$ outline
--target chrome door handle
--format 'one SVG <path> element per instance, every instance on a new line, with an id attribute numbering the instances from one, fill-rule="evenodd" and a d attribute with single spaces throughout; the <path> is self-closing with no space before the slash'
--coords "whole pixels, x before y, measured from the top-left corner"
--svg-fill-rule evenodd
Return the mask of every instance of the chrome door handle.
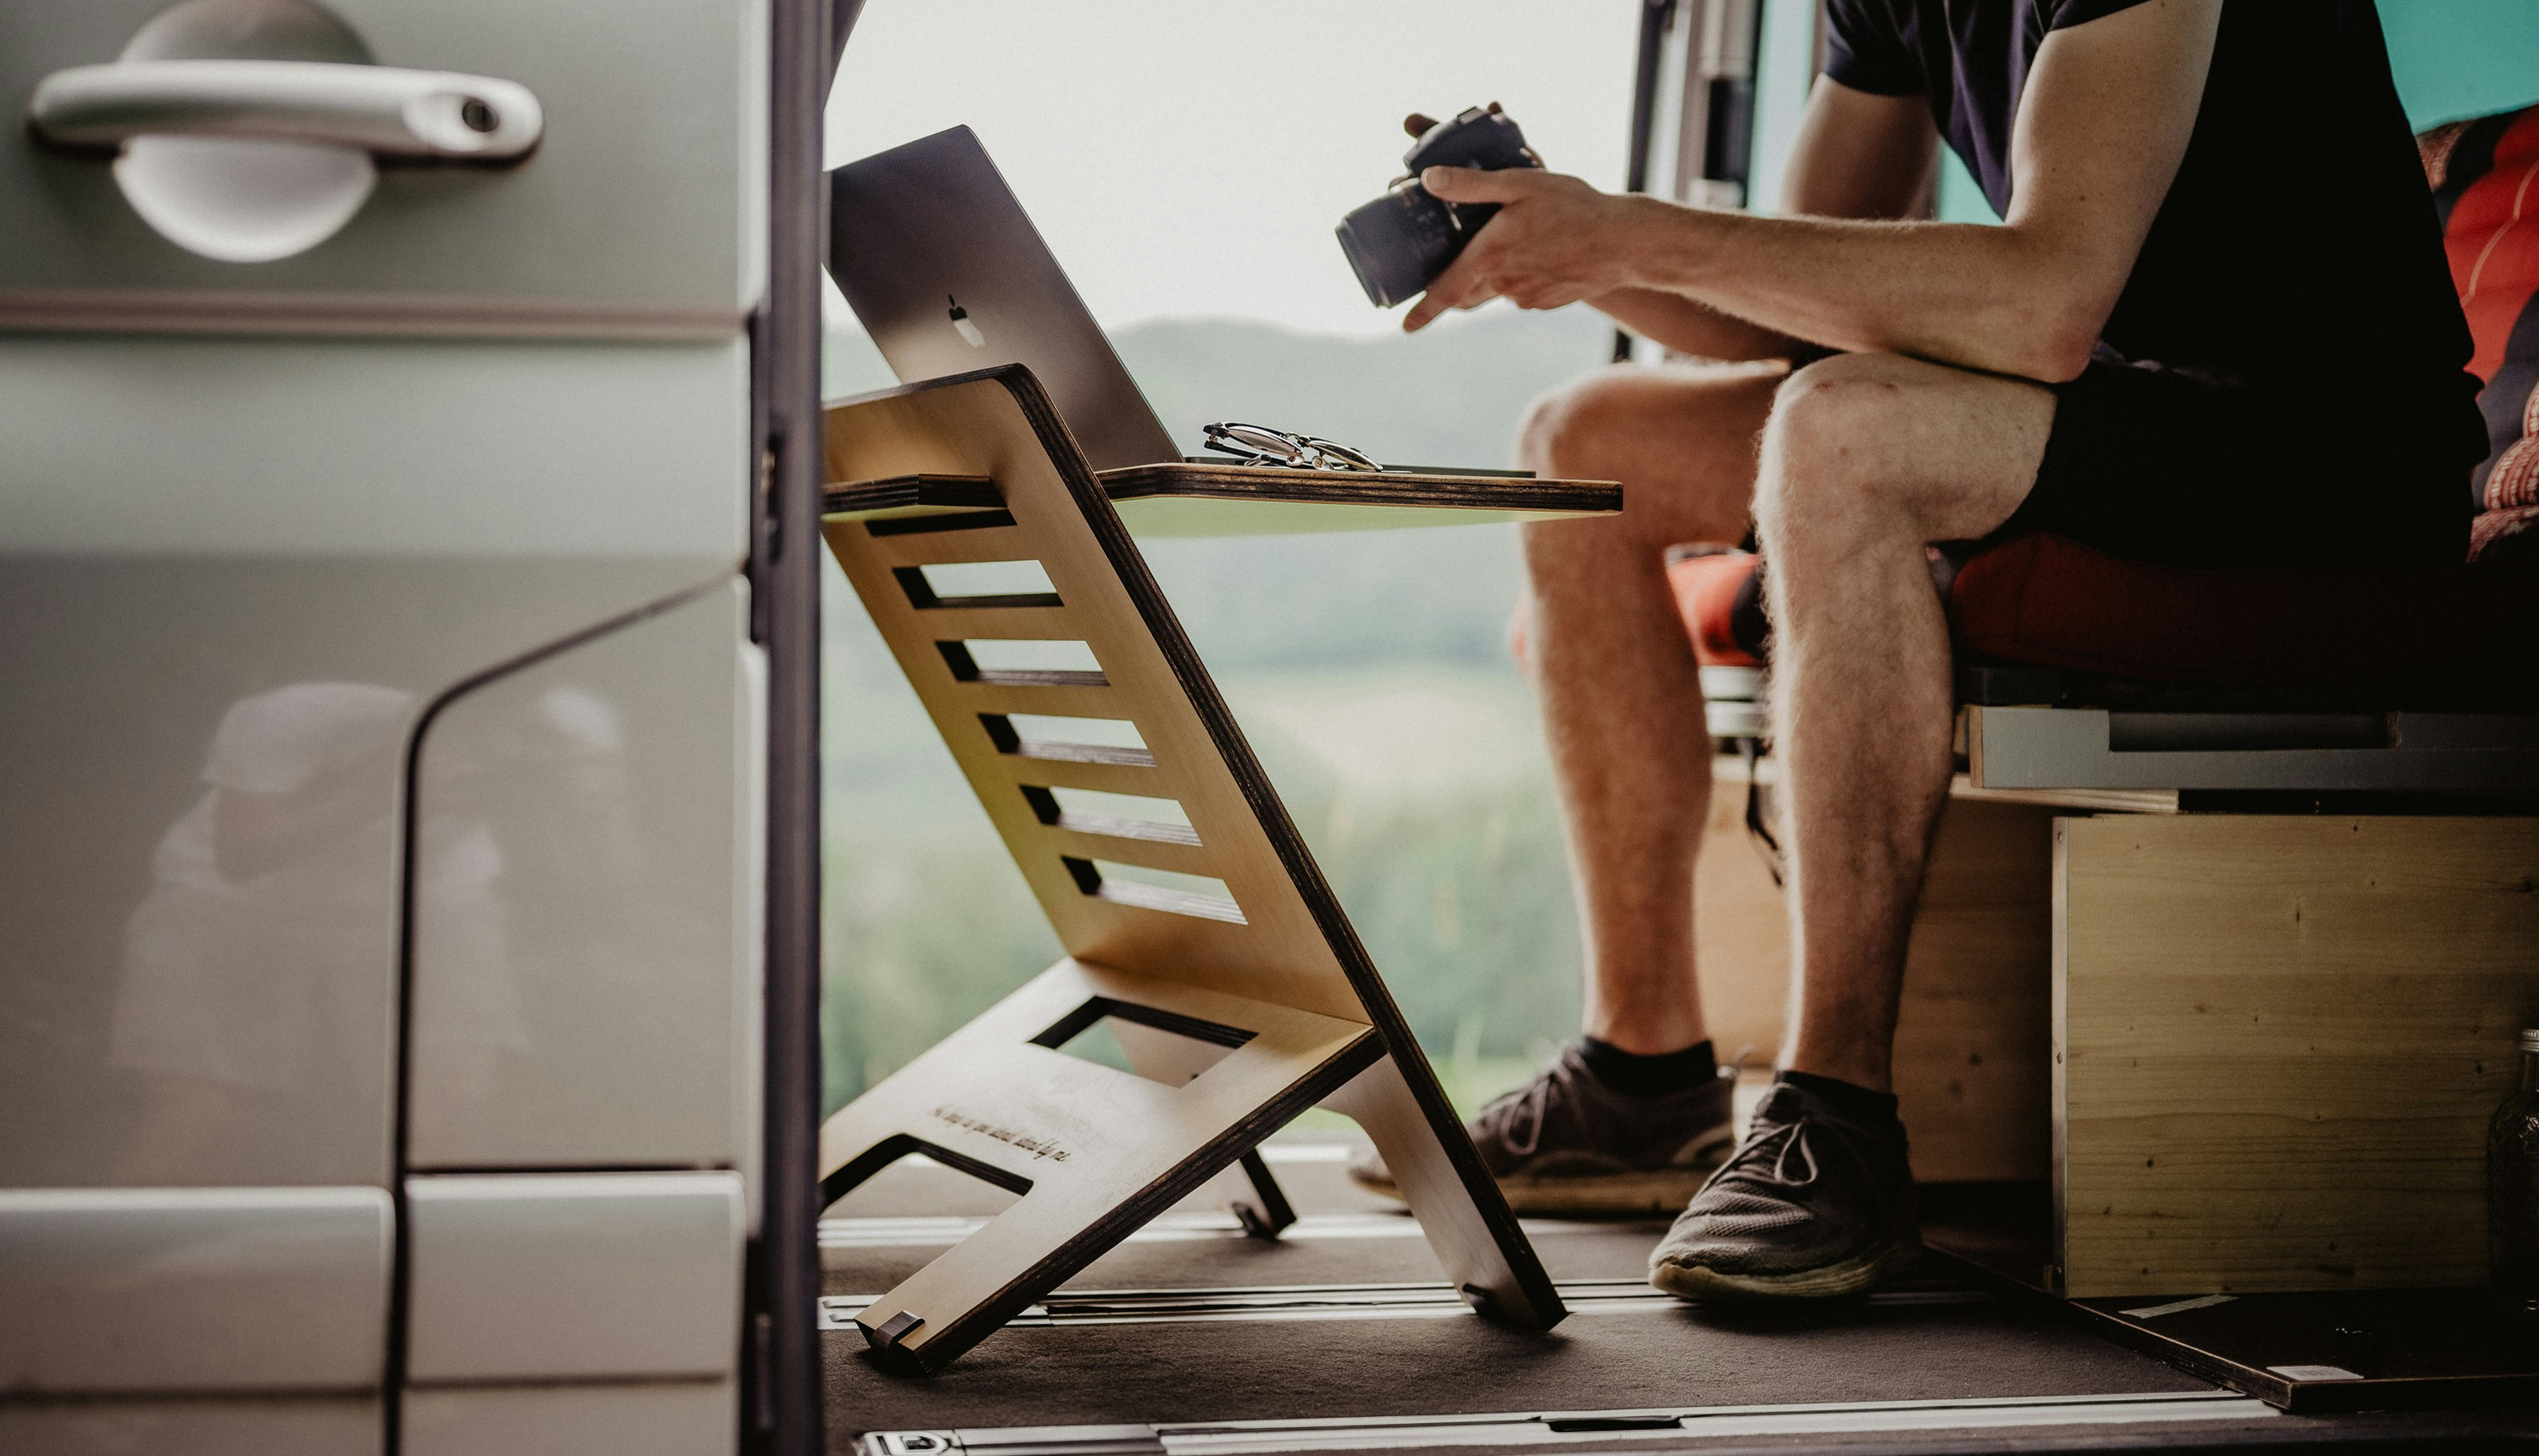
<path id="1" fill-rule="evenodd" d="M 535 95 L 516 83 L 481 76 L 332 62 L 221 59 L 129 61 L 70 68 L 44 77 L 29 99 L 28 121 L 37 137 L 69 147 L 111 148 L 143 134 L 185 134 L 331 144 L 392 157 L 449 161 L 506 162 L 525 156 L 543 136 L 543 113 Z"/>

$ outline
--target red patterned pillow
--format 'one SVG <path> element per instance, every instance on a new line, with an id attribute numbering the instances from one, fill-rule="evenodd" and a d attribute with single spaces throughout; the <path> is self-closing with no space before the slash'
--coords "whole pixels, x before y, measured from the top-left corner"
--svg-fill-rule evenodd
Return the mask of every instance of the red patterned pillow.
<path id="1" fill-rule="evenodd" d="M 2514 554 L 2539 542 L 2539 106 L 2441 127 L 2418 139 L 2442 222 L 2450 267 L 2476 345 L 2470 368 L 2486 384 L 2479 401 L 2489 423 L 2492 450 L 2473 477 L 2481 510 L 2472 530 L 2471 559 L 2501 554 L 2500 543 L 2515 538 Z"/>

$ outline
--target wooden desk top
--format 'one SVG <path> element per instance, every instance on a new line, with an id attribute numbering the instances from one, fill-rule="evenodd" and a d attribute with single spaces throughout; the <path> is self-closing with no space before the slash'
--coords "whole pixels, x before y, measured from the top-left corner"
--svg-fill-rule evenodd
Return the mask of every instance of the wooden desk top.
<path id="1" fill-rule="evenodd" d="M 1099 478 L 1132 534 L 1161 537 L 1274 535 L 1558 518 L 1613 513 L 1623 507 L 1619 484 L 1514 477 L 1322 471 L 1213 464 L 1162 463 L 1103 472 Z M 914 475 L 874 481 L 833 484 L 824 493 L 824 516 L 874 519 L 996 508 L 1000 500 L 988 477 Z"/>

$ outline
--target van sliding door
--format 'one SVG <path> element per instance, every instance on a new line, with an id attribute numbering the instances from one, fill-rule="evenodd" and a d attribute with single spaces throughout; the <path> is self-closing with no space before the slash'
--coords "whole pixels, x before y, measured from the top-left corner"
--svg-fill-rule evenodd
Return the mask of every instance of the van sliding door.
<path id="1" fill-rule="evenodd" d="M 810 1383 L 808 1160 L 813 905 L 811 465 L 789 449 L 814 420 L 817 118 L 826 6 L 798 0 L 22 0 L 0 9 L 0 92 L 27 114 L 0 145 L 0 1449 L 721 1451 L 817 1437 Z"/>

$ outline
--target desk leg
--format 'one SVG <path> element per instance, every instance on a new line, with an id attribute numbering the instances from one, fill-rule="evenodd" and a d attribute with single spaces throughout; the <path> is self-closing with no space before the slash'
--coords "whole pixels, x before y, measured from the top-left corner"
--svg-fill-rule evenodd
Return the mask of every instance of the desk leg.
<path id="1" fill-rule="evenodd" d="M 1463 1168 L 1424 1112 L 1396 1062 L 1388 1055 L 1352 1080 L 1324 1104 L 1357 1121 L 1369 1136 L 1450 1279 L 1478 1312 L 1508 1325 L 1545 1331 L 1567 1313 L 1497 1187 L 1466 1141 Z M 1466 1139 L 1459 1126 L 1453 1137 Z M 1522 1264 L 1510 1258 L 1518 1250 Z"/>

